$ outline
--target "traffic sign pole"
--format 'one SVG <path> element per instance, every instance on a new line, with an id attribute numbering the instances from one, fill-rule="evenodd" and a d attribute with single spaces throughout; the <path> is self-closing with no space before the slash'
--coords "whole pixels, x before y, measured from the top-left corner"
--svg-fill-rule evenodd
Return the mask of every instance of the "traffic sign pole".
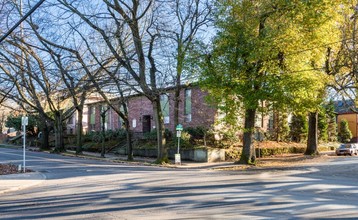
<path id="1" fill-rule="evenodd" d="M 181 164 L 180 149 L 180 143 L 181 133 L 183 129 L 183 126 L 180 124 L 179 123 L 176 127 L 177 135 L 178 141 L 177 154 L 175 154 L 175 163 L 177 164 Z"/>
<path id="2" fill-rule="evenodd" d="M 24 116 L 22 118 L 23 134 L 23 171 L 25 174 L 26 170 L 26 127 L 28 124 L 28 117 Z"/>
<path id="3" fill-rule="evenodd" d="M 26 146 L 26 125 L 23 125 L 23 171 L 25 174 L 26 170 L 26 150 L 25 152 Z"/>

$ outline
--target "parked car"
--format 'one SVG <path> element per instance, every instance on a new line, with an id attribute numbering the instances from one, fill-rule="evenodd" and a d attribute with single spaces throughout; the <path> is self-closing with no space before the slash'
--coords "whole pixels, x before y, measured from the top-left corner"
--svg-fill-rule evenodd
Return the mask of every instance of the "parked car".
<path id="1" fill-rule="evenodd" d="M 357 155 L 358 151 L 358 144 L 354 143 L 347 143 L 349 144 L 344 144 L 340 145 L 340 147 L 336 149 L 336 154 L 339 155 L 351 155 L 349 156 Z"/>

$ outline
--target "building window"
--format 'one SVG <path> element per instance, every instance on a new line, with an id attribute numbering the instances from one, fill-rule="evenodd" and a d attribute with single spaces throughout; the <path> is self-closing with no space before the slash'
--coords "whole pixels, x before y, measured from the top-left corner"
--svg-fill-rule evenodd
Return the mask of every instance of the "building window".
<path id="1" fill-rule="evenodd" d="M 192 107 L 191 90 L 192 89 L 187 89 L 185 90 L 184 99 L 184 115 L 185 119 L 184 117 L 185 122 L 191 122 L 191 117 Z"/>
<path id="2" fill-rule="evenodd" d="M 132 127 L 135 128 L 136 128 L 137 125 L 136 120 L 137 119 L 133 119 L 132 122 Z"/>
<path id="3" fill-rule="evenodd" d="M 164 120 L 164 124 L 168 124 L 170 123 L 169 106 L 169 98 L 167 94 L 162 94 L 160 97 L 160 103 L 163 116 Z"/>
<path id="4" fill-rule="evenodd" d="M 108 117 L 107 115 L 108 119 L 108 128 L 109 130 L 113 130 L 112 121 L 112 109 L 108 110 Z"/>
<path id="5" fill-rule="evenodd" d="M 262 121 L 263 117 L 264 116 L 260 113 L 258 113 L 257 115 L 256 113 L 255 122 L 255 127 L 263 127 Z"/>
<path id="6" fill-rule="evenodd" d="M 96 108 L 95 106 L 91 106 L 89 110 L 90 110 L 90 124 L 89 122 L 90 126 L 90 130 L 95 130 L 95 114 Z"/>

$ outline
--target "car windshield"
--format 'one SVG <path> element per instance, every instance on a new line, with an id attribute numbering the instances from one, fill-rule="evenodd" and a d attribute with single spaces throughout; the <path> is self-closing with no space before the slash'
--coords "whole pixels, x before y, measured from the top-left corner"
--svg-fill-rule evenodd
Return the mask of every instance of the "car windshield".
<path id="1" fill-rule="evenodd" d="M 345 145 L 341 145 L 340 148 L 344 149 L 345 148 L 351 148 L 351 145 L 349 144 L 343 144 Z"/>

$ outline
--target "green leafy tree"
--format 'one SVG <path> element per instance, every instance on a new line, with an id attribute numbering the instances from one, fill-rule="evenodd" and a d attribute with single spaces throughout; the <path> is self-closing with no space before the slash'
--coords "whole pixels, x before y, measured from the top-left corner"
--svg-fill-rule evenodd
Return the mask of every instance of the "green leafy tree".
<path id="1" fill-rule="evenodd" d="M 318 136 L 319 140 L 323 141 L 327 141 L 328 139 L 328 119 L 325 108 L 322 106 L 320 109 L 319 113 L 318 111 L 318 128 L 319 134 Z"/>
<path id="2" fill-rule="evenodd" d="M 308 127 L 307 121 L 307 117 L 305 114 L 295 113 L 297 114 L 293 114 L 290 126 L 290 132 L 291 140 L 295 142 L 300 142 L 305 141 L 307 137 Z"/>
<path id="3" fill-rule="evenodd" d="M 224 103 L 228 117 L 233 117 L 241 108 L 244 113 L 244 127 L 243 150 L 239 163 L 252 163 L 254 159 L 254 153 L 251 147 L 255 121 L 255 116 L 260 102 L 265 101 L 275 104 L 278 109 L 290 106 L 297 108 L 316 108 L 318 97 L 326 84 L 321 69 L 323 65 L 324 49 L 316 46 L 326 44 L 328 40 L 334 39 L 333 24 L 331 20 L 339 3 L 326 0 L 300 1 L 272 0 L 247 0 L 237 1 L 217 0 L 216 25 L 218 29 L 218 33 L 214 40 L 213 50 L 206 56 L 204 69 L 202 77 L 203 83 L 218 103 Z"/>
<path id="4" fill-rule="evenodd" d="M 280 129 L 277 135 L 278 136 L 277 141 L 288 141 L 289 139 L 290 128 L 288 122 L 288 114 L 286 112 L 282 112 L 284 113 L 280 114 L 279 121 L 278 126 L 279 124 Z"/>
<path id="5" fill-rule="evenodd" d="M 11 127 L 18 131 L 22 131 L 23 130 L 21 122 L 22 122 L 22 117 L 24 116 L 18 116 L 10 115 L 7 117 L 6 126 L 7 127 Z M 26 127 L 26 132 L 30 133 L 30 134 L 34 135 L 36 134 L 35 129 L 35 127 L 38 127 L 39 117 L 34 115 L 28 115 L 28 124 Z"/>
<path id="6" fill-rule="evenodd" d="M 327 117 L 328 125 L 327 129 L 328 141 L 337 141 L 337 128 L 336 115 L 334 107 L 334 104 L 332 100 L 330 100 L 328 104 L 325 107 L 325 109 Z"/>
<path id="7" fill-rule="evenodd" d="M 274 113 L 274 123 L 273 128 L 274 126 L 272 137 L 273 135 L 272 140 L 274 140 L 278 142 L 284 141 L 288 141 L 290 138 L 290 127 L 288 123 L 288 114 L 286 113 L 288 112 L 275 110 Z"/>
<path id="8" fill-rule="evenodd" d="M 346 143 L 350 142 L 351 138 L 352 138 L 352 134 L 349 128 L 348 121 L 344 119 L 340 123 L 340 130 L 338 134 L 339 141 L 344 142 L 342 143 Z"/>

